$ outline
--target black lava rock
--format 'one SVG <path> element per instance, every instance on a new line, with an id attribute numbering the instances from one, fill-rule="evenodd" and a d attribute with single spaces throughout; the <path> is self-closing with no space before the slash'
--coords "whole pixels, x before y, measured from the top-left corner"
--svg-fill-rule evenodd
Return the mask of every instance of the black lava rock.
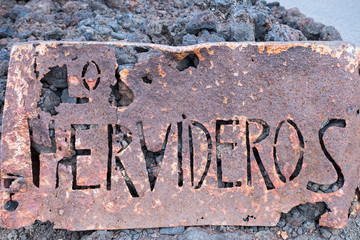
<path id="1" fill-rule="evenodd" d="M 332 26 L 326 26 L 321 29 L 320 37 L 319 39 L 323 41 L 341 41 L 342 39 L 342 38 L 339 32 Z"/>
<path id="2" fill-rule="evenodd" d="M 12 37 L 15 31 L 10 27 L 9 26 L 5 26 L 7 27 L 0 28 L 0 39 L 3 38 Z"/>
<path id="3" fill-rule="evenodd" d="M 211 12 L 207 11 L 205 12 L 204 12 L 194 16 L 191 20 L 191 21 L 186 24 L 185 28 L 188 33 L 192 34 L 196 34 L 203 30 L 216 31 L 216 21 L 214 16 Z"/>

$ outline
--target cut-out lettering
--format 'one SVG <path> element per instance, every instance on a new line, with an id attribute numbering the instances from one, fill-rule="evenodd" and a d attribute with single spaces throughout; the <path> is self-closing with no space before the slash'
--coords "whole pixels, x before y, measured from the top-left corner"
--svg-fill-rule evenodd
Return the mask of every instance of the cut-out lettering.
<path id="1" fill-rule="evenodd" d="M 336 127 L 345 128 L 346 126 L 346 121 L 343 119 L 329 119 L 323 123 L 318 133 L 320 145 L 322 150 L 327 158 L 333 166 L 336 171 L 337 175 L 337 181 L 331 184 L 320 184 L 309 181 L 307 184 L 307 189 L 311 191 L 322 193 L 321 191 L 317 191 L 313 189 L 312 185 L 317 184 L 319 187 L 319 189 L 324 188 L 322 189 L 327 189 L 326 192 L 327 193 L 335 192 L 336 191 L 343 187 L 345 181 L 344 176 L 340 167 L 333 158 L 328 151 L 325 145 L 323 138 L 325 133 L 328 129 L 332 127 Z M 335 188 L 332 186 L 336 186 Z"/>
<path id="2" fill-rule="evenodd" d="M 291 181 L 298 176 L 301 170 L 303 163 L 304 147 L 305 147 L 302 133 L 300 131 L 295 122 L 289 119 L 286 122 L 290 124 L 295 130 L 297 133 L 300 148 L 299 157 L 295 168 L 293 172 L 289 178 L 289 181 Z M 286 121 L 281 121 L 278 125 L 276 129 L 275 138 L 274 137 L 273 156 L 274 160 L 275 168 L 280 180 L 285 183 L 286 182 L 286 178 L 281 171 L 281 170 L 278 163 L 277 154 L 276 144 L 277 144 L 279 133 L 281 128 L 285 122 Z"/>
<path id="3" fill-rule="evenodd" d="M 108 155 L 107 176 L 107 190 L 111 190 L 111 175 L 112 163 L 113 155 L 120 153 L 126 149 L 132 141 L 131 136 L 127 135 L 132 133 L 123 131 L 121 126 L 116 124 L 114 125 L 108 124 L 108 143 L 109 151 Z M 130 193 L 132 197 L 139 197 L 135 186 L 132 181 L 128 175 L 124 166 L 119 156 L 115 156 L 115 161 L 116 165 L 115 170 L 120 171 L 122 176 L 124 179 Z"/>
<path id="4" fill-rule="evenodd" d="M 178 132 L 178 186 L 181 187 L 183 186 L 183 177 L 182 160 L 182 135 L 183 127 L 182 122 L 178 122 L 177 124 Z"/>
<path id="5" fill-rule="evenodd" d="M 32 176 L 34 185 L 39 188 L 40 184 L 40 155 L 44 153 L 56 153 L 56 149 L 55 132 L 54 128 L 55 126 L 54 120 L 51 120 L 48 125 L 48 133 L 41 128 L 42 124 L 39 118 L 31 119 L 28 120 L 30 140 L 30 148 L 32 167 Z M 45 140 L 50 138 L 50 143 Z"/>
<path id="6" fill-rule="evenodd" d="M 100 184 L 94 185 L 78 185 L 77 182 L 77 156 L 84 155 L 91 155 L 91 150 L 89 149 L 77 149 L 75 148 L 76 136 L 76 131 L 83 130 L 87 130 L 91 128 L 96 128 L 97 126 L 98 125 L 80 124 L 72 124 L 71 127 L 71 133 L 70 148 L 72 155 L 71 157 L 65 157 L 60 160 L 57 165 L 56 174 L 56 188 L 60 187 L 59 186 L 59 165 L 62 164 L 66 166 L 71 166 L 72 176 L 73 177 L 72 182 L 72 189 L 75 190 L 93 189 L 100 188 Z"/>
<path id="7" fill-rule="evenodd" d="M 195 189 L 199 189 L 202 185 L 206 177 L 210 167 L 211 162 L 211 158 L 212 144 L 211 137 L 209 132 L 205 127 L 205 126 L 200 123 L 195 121 L 191 121 L 191 123 L 194 127 L 198 127 L 199 128 L 205 133 L 208 146 L 207 149 L 207 160 L 206 164 L 205 169 L 198 183 L 195 187 Z M 190 126 L 189 127 L 189 135 L 190 155 L 191 177 L 192 186 L 194 186 L 194 151 L 192 135 L 192 130 Z"/>
<path id="8" fill-rule="evenodd" d="M 142 122 L 137 122 L 137 127 L 139 135 L 141 148 L 142 151 L 145 159 L 147 172 L 148 172 L 148 177 L 151 191 L 153 191 L 156 183 L 157 177 L 159 173 L 162 161 L 164 157 L 166 147 L 171 128 L 171 124 L 169 124 L 168 128 L 167 126 L 166 135 L 163 142 L 161 150 L 157 151 L 150 151 L 147 147 L 143 129 L 143 125 Z"/>
<path id="9" fill-rule="evenodd" d="M 222 163 L 221 152 L 223 148 L 228 148 L 233 149 L 236 145 L 236 143 L 225 142 L 221 142 L 220 137 L 221 126 L 224 125 L 228 125 L 239 124 L 239 120 L 216 120 L 216 155 L 217 171 L 218 187 L 220 188 L 224 188 L 239 187 L 242 185 L 242 181 L 231 182 L 227 182 L 223 181 L 222 168 Z"/>
<path id="10" fill-rule="evenodd" d="M 99 67 L 94 60 L 90 62 L 88 62 L 84 65 L 82 73 L 82 77 L 84 86 L 87 90 L 96 90 L 100 82 L 100 74 L 101 72 Z"/>
<path id="11" fill-rule="evenodd" d="M 272 182 L 262 162 L 258 149 L 254 146 L 251 148 L 250 138 L 249 125 L 252 123 L 256 123 L 261 125 L 262 127 L 262 131 L 260 135 L 252 144 L 260 143 L 262 141 L 268 137 L 270 133 L 270 128 L 269 126 L 264 120 L 260 119 L 248 119 L 246 122 L 246 135 L 247 157 L 247 184 L 248 186 L 252 186 L 251 165 L 251 157 L 250 159 L 251 150 L 252 148 L 255 159 L 265 183 L 267 190 L 275 189 L 275 187 Z"/>

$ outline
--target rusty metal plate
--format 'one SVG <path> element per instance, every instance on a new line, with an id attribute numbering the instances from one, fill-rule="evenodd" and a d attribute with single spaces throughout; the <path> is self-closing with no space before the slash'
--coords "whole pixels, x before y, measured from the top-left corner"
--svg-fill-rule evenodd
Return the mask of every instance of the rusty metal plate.
<path id="1" fill-rule="evenodd" d="M 1 171 L 1 227 L 18 228 L 38 220 L 55 222 L 55 227 L 75 230 L 162 227 L 182 225 L 256 225 L 271 226 L 277 224 L 281 212 L 287 212 L 294 206 L 308 202 L 325 202 L 329 210 L 320 220 L 321 226 L 344 227 L 348 218 L 349 208 L 359 182 L 359 82 L 359 49 L 347 43 L 222 43 L 198 45 L 189 47 L 172 47 L 156 45 L 121 43 L 38 42 L 16 45 L 12 49 L 4 112 Z M 126 65 L 130 58 L 136 59 L 136 65 Z"/>

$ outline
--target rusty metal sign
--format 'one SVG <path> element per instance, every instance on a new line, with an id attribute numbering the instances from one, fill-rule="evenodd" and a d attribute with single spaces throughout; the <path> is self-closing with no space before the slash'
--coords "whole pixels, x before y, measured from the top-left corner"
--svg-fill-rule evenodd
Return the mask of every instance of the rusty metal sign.
<path id="1" fill-rule="evenodd" d="M 329 210 L 320 220 L 321 226 L 344 227 L 348 218 L 349 208 L 359 182 L 359 98 L 360 94 L 359 49 L 347 43 L 226 43 L 206 44 L 187 47 L 172 47 L 148 44 L 65 42 L 38 42 L 15 45 L 12 50 L 6 95 L 2 139 L 0 225 L 7 228 L 18 228 L 38 220 L 55 222 L 55 227 L 73 230 L 162 227 L 182 225 L 276 225 L 282 212 L 287 212 L 294 206 L 308 202 L 325 202 Z"/>

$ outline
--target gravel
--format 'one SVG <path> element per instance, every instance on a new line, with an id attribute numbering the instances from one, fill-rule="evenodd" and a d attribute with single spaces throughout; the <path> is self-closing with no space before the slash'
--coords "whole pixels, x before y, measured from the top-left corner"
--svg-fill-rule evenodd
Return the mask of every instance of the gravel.
<path id="1" fill-rule="evenodd" d="M 276 2 L 269 3 L 257 0 L 194 0 L 150 1 L 130 0 L 104 0 L 100 1 L 82 0 L 77 1 L 55 0 L 0 0 L 0 110 L 2 114 L 10 49 L 13 43 L 37 40 L 115 41 L 141 42 L 163 44 L 176 46 L 219 41 L 301 41 L 312 40 L 327 41 L 342 40 L 339 32 L 333 27 L 317 22 L 301 13 L 297 8 L 286 9 Z M 326 205 L 322 203 L 312 204 L 308 203 L 294 208 L 288 213 L 283 213 L 276 227 L 207 226 L 199 227 L 185 227 L 181 226 L 172 228 L 101 231 L 79 231 L 55 230 L 50 222 L 36 221 L 33 225 L 15 230 L 0 228 L 0 239 L 164 239 L 311 239 L 360 239 L 360 217 L 352 213 L 348 226 L 343 229 L 332 229 L 319 227 L 319 219 L 327 210 Z M 45 111 L 54 113 L 54 107 L 63 102 L 75 102 L 77 99 L 69 98 L 65 73 L 59 68 L 52 71 L 43 82 L 44 87 L 39 106 Z M 116 56 L 119 66 L 118 70 L 125 68 L 133 68 L 139 58 L 146 59 L 157 52 L 151 51 L 140 54 L 132 47 L 116 48 Z M 125 89 L 124 96 L 113 96 L 118 103 L 126 105 L 131 99 L 131 94 Z M 0 131 L 2 120 L 0 116 Z"/>

